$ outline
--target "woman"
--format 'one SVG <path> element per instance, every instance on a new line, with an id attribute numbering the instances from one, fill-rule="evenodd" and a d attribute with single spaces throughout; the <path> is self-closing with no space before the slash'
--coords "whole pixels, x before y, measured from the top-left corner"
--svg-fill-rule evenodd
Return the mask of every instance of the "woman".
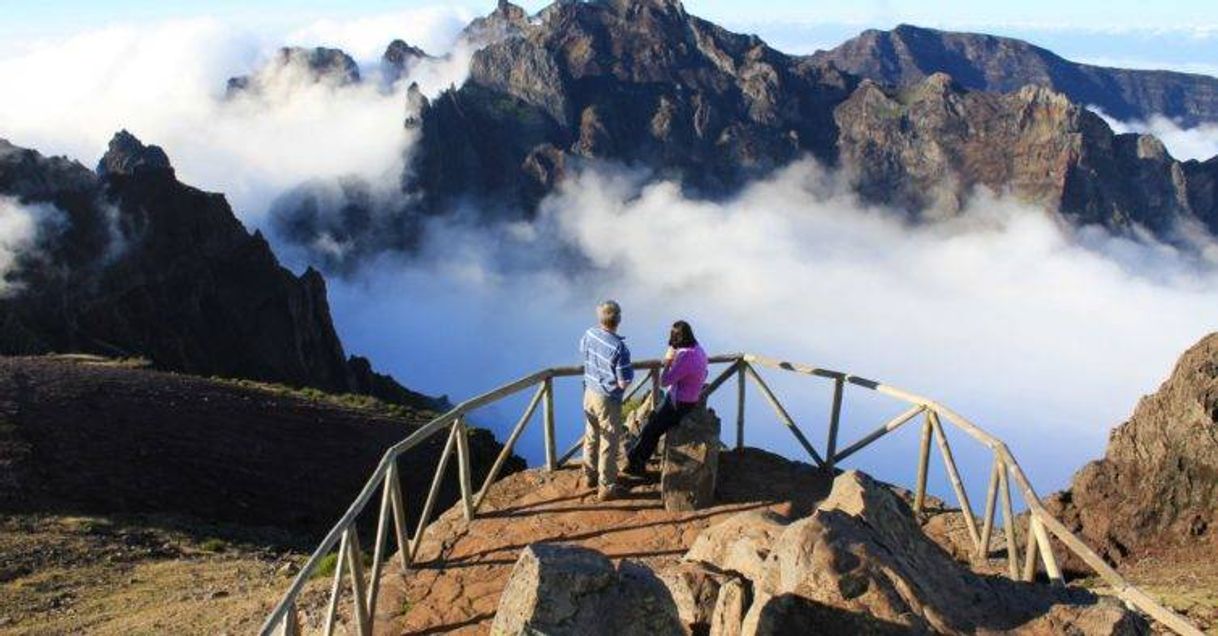
<path id="1" fill-rule="evenodd" d="M 651 415 L 642 430 L 636 444 L 629 454 L 627 472 L 636 475 L 643 475 L 646 464 L 654 453 L 660 437 L 679 424 L 684 416 L 700 403 L 702 388 L 708 373 L 708 357 L 695 338 L 692 328 L 686 321 L 680 320 L 674 323 L 670 332 L 669 347 L 665 355 L 660 377 L 662 387 L 671 387 L 664 402 Z"/>

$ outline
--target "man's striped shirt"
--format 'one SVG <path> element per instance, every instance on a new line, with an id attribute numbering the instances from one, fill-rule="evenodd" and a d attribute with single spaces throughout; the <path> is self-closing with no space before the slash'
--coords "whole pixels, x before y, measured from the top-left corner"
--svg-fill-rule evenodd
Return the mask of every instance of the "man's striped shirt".
<path id="1" fill-rule="evenodd" d="M 585 387 L 614 398 L 621 399 L 624 392 L 618 382 L 628 383 L 633 380 L 634 374 L 629 351 L 623 338 L 600 327 L 591 327 L 581 337 L 580 348 L 584 361 L 584 379 Z"/>

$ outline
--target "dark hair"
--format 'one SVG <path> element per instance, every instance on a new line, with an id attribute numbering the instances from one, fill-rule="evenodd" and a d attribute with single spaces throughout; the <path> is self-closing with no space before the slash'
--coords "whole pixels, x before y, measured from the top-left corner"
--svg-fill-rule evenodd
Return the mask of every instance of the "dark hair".
<path id="1" fill-rule="evenodd" d="M 697 341 L 694 335 L 692 328 L 689 323 L 683 320 L 679 320 L 674 322 L 670 332 L 669 342 L 669 346 L 675 348 L 688 348 L 697 345 Z"/>

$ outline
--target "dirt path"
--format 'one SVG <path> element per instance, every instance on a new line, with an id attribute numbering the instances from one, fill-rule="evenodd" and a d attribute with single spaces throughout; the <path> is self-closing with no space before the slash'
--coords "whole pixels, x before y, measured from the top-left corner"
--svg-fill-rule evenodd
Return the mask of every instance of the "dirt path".
<path id="1" fill-rule="evenodd" d="M 493 487 L 479 516 L 467 525 L 457 508 L 450 509 L 432 525 L 420 549 L 419 562 L 403 581 L 395 561 L 384 577 L 377 618 L 378 633 L 457 633 L 478 634 L 488 632 L 500 595 L 521 548 L 533 542 L 568 542 L 597 549 L 615 560 L 634 559 L 657 568 L 678 561 L 703 529 L 739 511 L 769 507 L 782 514 L 807 514 L 828 491 L 828 483 L 816 470 L 761 451 L 751 449 L 721 454 L 719 506 L 689 513 L 669 513 L 663 509 L 656 484 L 636 486 L 627 499 L 599 504 L 591 491 L 578 487 L 579 470 L 569 467 L 551 474 L 533 470 L 511 476 Z"/>

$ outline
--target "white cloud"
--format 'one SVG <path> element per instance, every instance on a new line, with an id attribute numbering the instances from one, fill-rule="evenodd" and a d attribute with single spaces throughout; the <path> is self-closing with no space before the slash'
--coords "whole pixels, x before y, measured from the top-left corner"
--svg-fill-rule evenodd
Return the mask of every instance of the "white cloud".
<path id="1" fill-rule="evenodd" d="M 1155 388 L 1184 348 L 1213 328 L 1218 309 L 1218 272 L 1187 262 L 1169 248 L 1113 238 L 1099 230 L 1075 237 L 1048 214 L 983 195 L 958 218 L 927 226 L 912 226 L 897 213 L 860 204 L 811 162 L 802 162 L 722 203 L 687 200 L 673 183 L 641 185 L 637 178 L 612 170 L 585 171 L 545 201 L 535 226 L 437 226 L 420 262 L 374 264 L 358 281 L 331 281 L 333 304 L 346 342 L 360 350 L 377 352 L 377 360 L 415 388 L 465 397 L 541 367 L 575 362 L 576 337 L 590 321 L 596 300 L 615 297 L 625 306 L 624 330 L 638 358 L 659 355 L 670 320 L 686 317 L 714 352 L 754 351 L 858 373 L 940 399 L 1008 441 L 1042 491 L 1060 487 L 1083 462 L 1102 453 L 1108 430 L 1129 413 L 1140 395 Z M 828 386 L 806 379 L 770 377 L 818 445 L 823 445 Z M 908 484 L 917 439 L 895 439 L 859 458 L 860 466 Z M 844 437 L 854 438 L 901 408 L 858 389 L 849 391 Z M 750 411 L 750 441 L 795 456 L 790 440 L 755 392 Z M 559 408 L 563 442 L 578 434 L 577 386 L 568 381 Z M 960 443 L 959 456 L 983 487 L 988 457 L 979 446 Z M 509 423 L 513 412 L 496 414 Z"/>
<path id="2" fill-rule="evenodd" d="M 362 63 L 378 61 L 389 43 L 395 39 L 401 39 L 433 55 L 450 50 L 455 45 L 457 33 L 476 16 L 468 9 L 449 6 L 435 6 L 344 20 L 324 19 L 316 21 L 290 33 L 286 39 L 286 43 L 304 46 L 325 46 L 341 48 Z"/>
<path id="3" fill-rule="evenodd" d="M 36 148 L 47 154 L 66 154 L 90 164 L 100 157 L 111 134 L 126 127 L 146 142 L 164 146 L 184 183 L 225 193 L 245 222 L 260 226 L 271 199 L 306 180 L 354 176 L 386 183 L 397 180 L 413 137 L 404 128 L 406 81 L 388 91 L 374 82 L 343 88 L 321 84 L 278 83 L 258 97 L 223 100 L 226 79 L 254 71 L 285 41 L 282 34 L 254 34 L 218 20 L 202 19 L 136 27 L 113 27 L 41 43 L 24 54 L 0 60 L 0 85 L 5 86 L 5 99 L 0 100 L 0 133 L 17 144 Z M 419 64 L 408 79 L 419 79 L 423 91 L 432 93 L 464 80 L 469 51 L 459 50 L 452 57 Z M 421 10 L 416 21 L 405 12 L 385 29 L 425 25 L 437 43 L 456 35 L 452 21 L 444 22 L 445 10 Z M 386 47 L 388 34 L 366 29 L 358 23 L 327 23 L 345 43 L 354 45 L 361 33 L 366 47 Z"/>
<path id="4" fill-rule="evenodd" d="M 1090 107 L 1104 119 L 1116 133 L 1129 133 L 1150 134 L 1160 139 L 1174 158 L 1181 160 L 1195 159 L 1204 161 L 1218 155 L 1218 124 L 1204 124 L 1190 128 L 1185 128 L 1168 118 L 1160 115 L 1155 115 L 1148 121 L 1122 121 L 1112 118 L 1096 107 Z"/>
<path id="5" fill-rule="evenodd" d="M 21 290 L 24 284 L 14 277 L 18 272 L 21 258 L 36 254 L 39 240 L 43 234 L 62 222 L 63 215 L 57 208 L 45 204 L 24 205 L 14 198 L 0 195 L 0 298 L 5 298 Z"/>

